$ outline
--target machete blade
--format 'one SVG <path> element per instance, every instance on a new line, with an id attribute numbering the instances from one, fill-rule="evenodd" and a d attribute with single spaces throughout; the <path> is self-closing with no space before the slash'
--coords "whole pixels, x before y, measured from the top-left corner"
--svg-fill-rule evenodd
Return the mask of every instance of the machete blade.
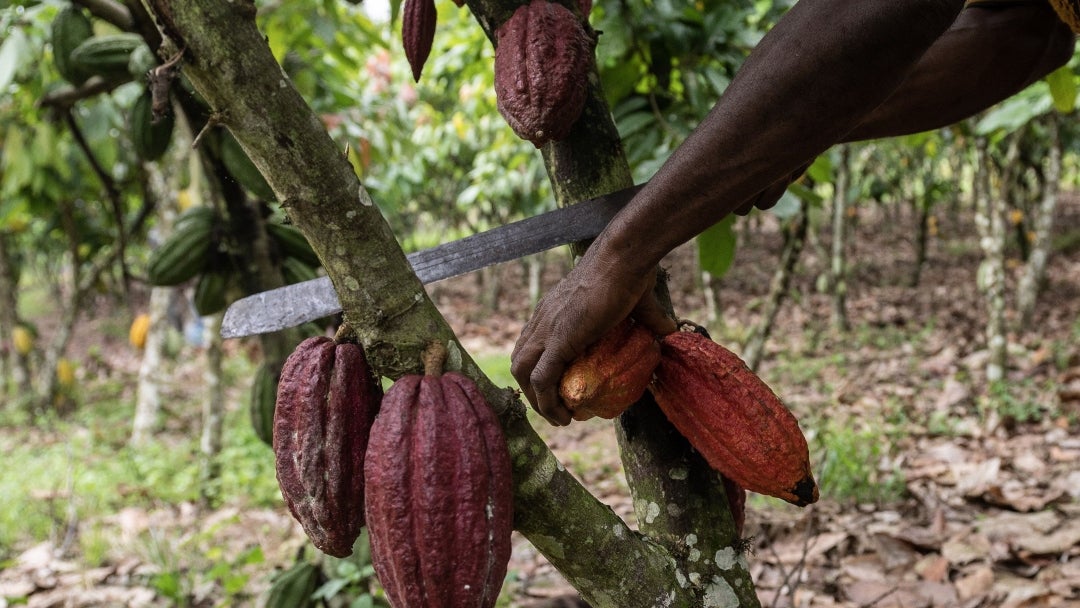
<path id="1" fill-rule="evenodd" d="M 418 278 L 425 284 L 467 273 L 574 242 L 586 240 L 597 236 L 614 216 L 639 190 L 641 186 L 635 186 L 502 226 L 461 239 L 409 254 L 407 258 Z M 279 288 L 241 298 L 229 306 L 222 321 L 221 334 L 222 338 L 234 338 L 277 331 L 340 312 L 341 306 L 329 277 L 320 278 Z"/>

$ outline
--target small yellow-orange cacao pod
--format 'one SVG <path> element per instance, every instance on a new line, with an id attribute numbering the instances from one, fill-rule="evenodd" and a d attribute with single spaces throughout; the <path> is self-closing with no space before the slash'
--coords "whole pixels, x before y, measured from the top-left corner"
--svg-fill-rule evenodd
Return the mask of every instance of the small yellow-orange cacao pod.
<path id="1" fill-rule="evenodd" d="M 648 329 L 628 318 L 622 321 L 603 335 L 568 366 L 560 381 L 560 395 L 575 420 L 586 420 L 595 416 L 610 419 L 618 416 L 641 397 L 652 380 L 653 373 L 660 360 L 660 344 Z"/>

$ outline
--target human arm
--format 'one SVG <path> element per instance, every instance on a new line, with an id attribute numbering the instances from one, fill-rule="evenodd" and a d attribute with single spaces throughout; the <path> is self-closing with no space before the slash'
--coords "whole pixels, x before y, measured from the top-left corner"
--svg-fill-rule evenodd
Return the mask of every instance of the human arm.
<path id="1" fill-rule="evenodd" d="M 568 424 L 571 416 L 557 396 L 557 383 L 568 362 L 638 305 L 635 317 L 656 321 L 656 304 L 647 295 L 658 263 L 663 256 L 838 141 L 893 92 L 937 38 L 952 24 L 963 3 L 959 0 L 916 0 L 853 3 L 846 0 L 802 0 L 765 36 L 711 112 L 626 208 L 616 217 L 562 282 L 544 298 L 522 333 L 512 356 L 512 372 L 530 401 L 553 424 Z"/>
<path id="2" fill-rule="evenodd" d="M 953 25 L 931 46 L 896 90 L 841 140 L 845 142 L 904 135 L 943 127 L 968 117 L 1005 99 L 1067 62 L 1073 53 L 1075 35 L 1057 16 L 1047 2 L 1038 0 L 1022 1 L 968 5 L 961 13 Z M 774 205 L 787 188 L 806 168 L 801 167 L 742 204 L 736 212 L 745 215 L 755 207 L 767 209 Z"/>

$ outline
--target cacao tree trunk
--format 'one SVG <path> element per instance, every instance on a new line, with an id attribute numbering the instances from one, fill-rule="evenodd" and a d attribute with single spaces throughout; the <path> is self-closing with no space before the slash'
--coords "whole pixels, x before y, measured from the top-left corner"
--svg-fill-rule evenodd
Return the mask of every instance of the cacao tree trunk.
<path id="1" fill-rule="evenodd" d="M 1004 251 L 1006 238 L 1003 191 L 995 191 L 991 184 L 992 161 L 989 156 L 986 139 L 981 137 L 976 140 L 977 173 L 976 178 L 976 224 L 984 257 L 979 269 L 979 286 L 986 300 L 988 315 L 986 331 L 987 345 L 990 355 L 986 370 L 988 382 L 995 382 L 1003 379 L 1007 361 L 1007 341 L 1005 333 L 1005 266 Z M 1010 137 L 1010 143 L 1004 166 L 1008 166 L 1009 158 L 1015 159 L 1018 135 Z M 1002 177 L 1002 188 L 1006 188 L 1006 181 Z"/>
<path id="2" fill-rule="evenodd" d="M 1027 262 L 1020 277 L 1017 289 L 1018 305 L 1022 327 L 1026 328 L 1030 326 L 1039 292 L 1045 279 L 1046 267 L 1051 250 L 1051 233 L 1059 193 L 1062 165 L 1062 150 L 1059 115 L 1052 113 L 1045 118 L 1049 146 L 1045 171 L 1042 181 L 1041 199 L 1033 219 L 1033 227 L 1034 237 Z"/>
<path id="3" fill-rule="evenodd" d="M 846 276 L 846 259 L 845 255 L 846 245 L 847 213 L 849 203 L 848 194 L 851 174 L 850 157 L 850 147 L 845 145 L 840 147 L 840 163 L 835 177 L 832 216 L 832 239 L 830 273 L 830 284 L 832 299 L 832 313 L 831 320 L 833 328 L 844 332 L 849 328 L 846 306 L 847 289 Z"/>
<path id="4" fill-rule="evenodd" d="M 701 271 L 701 278 L 702 289 L 706 307 L 706 317 L 708 325 L 712 326 L 722 321 L 722 317 L 720 299 L 720 280 L 711 273 L 707 271 Z"/>
<path id="5" fill-rule="evenodd" d="M 465 352 L 415 276 L 384 218 L 312 111 L 282 74 L 255 22 L 250 5 L 204 0 L 144 0 L 167 36 L 166 54 L 185 47 L 184 73 L 253 160 L 324 263 L 348 318 L 377 373 L 392 379 L 420 370 L 419 353 L 432 341 L 444 342 L 450 351 L 448 366 L 473 378 L 503 422 L 514 465 L 515 527 L 532 542 L 595 607 L 703 606 L 710 602 L 732 607 L 759 605 L 744 558 L 732 546 L 735 528 L 723 525 L 727 501 L 715 499 L 722 489 L 687 449 L 677 449 L 688 469 L 685 479 L 671 479 L 668 469 L 657 470 L 651 445 L 672 433 L 666 422 L 620 434 L 627 470 L 647 470 L 660 479 L 656 486 L 678 485 L 688 497 L 679 516 L 656 521 L 649 538 L 637 534 L 566 471 L 534 431 L 514 390 L 495 387 Z M 581 200 L 630 185 L 630 175 L 595 73 L 584 115 L 566 141 L 544 147 L 543 153 L 558 201 Z M 489 36 L 511 13 L 517 3 L 476 1 L 469 5 Z M 670 502 L 656 487 L 635 488 L 635 503 L 642 504 L 643 516 Z M 709 559 L 692 560 L 685 548 L 694 528 L 697 554 Z M 655 416 L 656 407 L 637 405 Z"/>
<path id="6" fill-rule="evenodd" d="M 921 278 L 921 274 L 926 262 L 929 236 L 929 221 L 932 204 L 929 198 L 929 194 L 924 194 L 917 205 L 915 245 L 915 259 L 909 285 L 913 288 L 918 286 Z"/>
<path id="7" fill-rule="evenodd" d="M 225 400 L 222 361 L 223 362 L 222 340 L 220 330 L 223 312 L 210 317 L 207 329 L 210 337 L 206 350 L 207 363 L 204 376 L 207 393 L 203 402 L 202 419 L 202 432 L 200 444 L 201 465 L 200 496 L 205 507 L 213 507 L 220 496 L 220 480 L 221 464 L 218 458 L 222 448 L 222 439 L 225 410 Z"/>
<path id="8" fill-rule="evenodd" d="M 130 440 L 132 447 L 146 444 L 159 425 L 161 405 L 159 389 L 163 356 L 166 336 L 168 329 L 167 317 L 169 304 L 173 294 L 173 288 L 157 287 L 151 289 L 147 313 L 149 317 L 149 327 L 143 349 L 143 355 L 139 370 L 135 409 Z"/>
<path id="9" fill-rule="evenodd" d="M 527 284 L 529 303 L 529 308 L 532 309 L 537 305 L 541 297 L 542 285 L 542 275 L 543 277 L 545 255 L 543 253 L 534 255 L 528 257 L 526 262 L 527 268 Z"/>
<path id="10" fill-rule="evenodd" d="M 168 309 L 175 292 L 175 288 L 153 287 L 150 292 L 147 312 L 149 325 L 142 351 L 131 434 L 129 445 L 137 446 L 146 444 L 159 426 L 161 405 L 159 389 L 163 356 L 168 327 Z M 143 188 L 145 195 L 159 201 L 171 200 L 170 191 L 175 191 L 176 185 L 170 184 L 163 173 L 154 164 L 146 163 L 144 167 L 144 179 Z M 173 216 L 172 205 L 159 206 L 159 229 L 166 233 L 171 232 Z M 201 178 L 197 163 L 190 163 L 192 169 L 190 179 L 192 183 L 199 183 Z M 194 158 L 187 154 L 188 159 Z"/>
<path id="11" fill-rule="evenodd" d="M 31 376 L 27 358 L 18 352 L 13 342 L 13 331 L 19 325 L 18 312 L 18 285 L 16 279 L 16 262 L 11 253 L 10 237 L 4 231 L 0 231 L 0 354 L 5 359 L 0 367 L 4 372 L 2 389 L 0 395 L 31 395 Z M 18 400 L 4 401 L 10 403 Z"/>
<path id="12" fill-rule="evenodd" d="M 809 224 L 808 204 L 801 200 L 799 212 L 787 222 L 784 245 L 779 264 L 770 283 L 770 289 L 764 304 L 761 319 L 750 331 L 742 350 L 741 356 L 751 370 L 755 370 L 760 363 L 765 343 L 770 336 L 777 315 L 789 291 L 791 279 L 804 245 Z"/>

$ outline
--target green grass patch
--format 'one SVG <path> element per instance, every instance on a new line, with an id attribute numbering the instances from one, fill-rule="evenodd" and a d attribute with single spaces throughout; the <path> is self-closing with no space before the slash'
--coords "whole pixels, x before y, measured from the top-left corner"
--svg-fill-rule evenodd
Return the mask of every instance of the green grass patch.
<path id="1" fill-rule="evenodd" d="M 899 500 L 905 492 L 905 483 L 902 474 L 884 464 L 888 459 L 888 447 L 891 443 L 888 426 L 880 422 L 870 425 L 858 424 L 851 420 L 830 420 L 823 422 L 810 448 L 815 455 L 815 470 L 822 497 L 841 502 L 874 503 L 886 503 Z"/>
<path id="2" fill-rule="evenodd" d="M 136 448 L 127 445 L 133 408 L 124 398 L 118 381 L 98 384 L 69 418 L 40 420 L 37 427 L 7 425 L 15 419 L 7 417 L 0 431 L 0 451 L 7 473 L 0 477 L 0 558 L 34 543 L 61 538 L 73 517 L 79 521 L 81 531 L 88 528 L 82 523 L 131 507 L 153 508 L 168 504 L 199 500 L 202 462 L 199 446 L 198 416 L 190 416 L 195 422 L 175 431 L 176 421 L 168 421 L 169 431 L 156 434 L 147 445 Z M 214 492 L 222 503 L 274 507 L 282 501 L 276 484 L 272 451 L 256 437 L 250 423 L 246 401 L 230 405 L 225 421 L 220 476 Z M 87 534 L 79 540 L 91 563 L 105 557 L 109 539 Z M 166 402 L 168 412 L 197 412 L 202 407 L 198 402 Z"/>
<path id="3" fill-rule="evenodd" d="M 510 353 L 492 352 L 473 354 L 474 360 L 484 373 L 496 386 L 517 388 L 517 383 L 510 372 Z"/>

